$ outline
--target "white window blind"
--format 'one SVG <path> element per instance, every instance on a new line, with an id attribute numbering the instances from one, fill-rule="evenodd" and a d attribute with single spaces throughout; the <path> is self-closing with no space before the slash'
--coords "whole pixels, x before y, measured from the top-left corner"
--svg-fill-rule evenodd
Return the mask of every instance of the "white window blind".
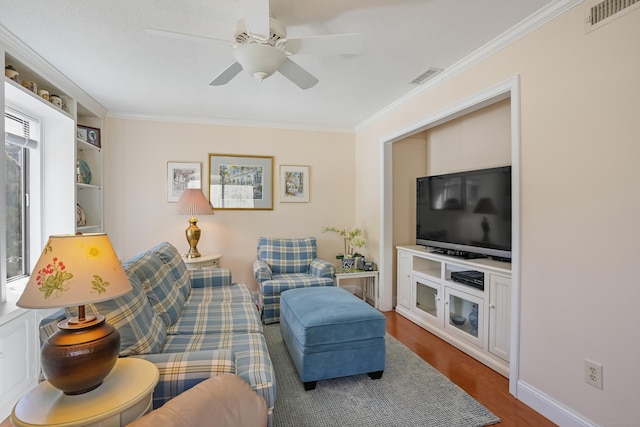
<path id="1" fill-rule="evenodd" d="M 5 142 L 16 145 L 32 149 L 37 148 L 37 141 L 30 138 L 31 122 L 28 118 L 23 118 L 5 111 Z"/>

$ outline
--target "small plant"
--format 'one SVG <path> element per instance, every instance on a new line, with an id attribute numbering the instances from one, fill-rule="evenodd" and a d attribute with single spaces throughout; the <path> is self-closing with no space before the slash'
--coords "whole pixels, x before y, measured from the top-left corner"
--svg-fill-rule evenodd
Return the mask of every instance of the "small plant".
<path id="1" fill-rule="evenodd" d="M 344 243 L 344 252 L 340 253 L 336 256 L 336 259 L 349 258 L 358 256 L 362 257 L 363 255 L 357 252 L 358 249 L 367 248 L 367 241 L 362 236 L 362 229 L 355 227 L 348 231 L 347 230 L 334 227 L 325 227 L 322 229 L 322 233 L 331 232 L 335 233 L 343 237 Z"/>

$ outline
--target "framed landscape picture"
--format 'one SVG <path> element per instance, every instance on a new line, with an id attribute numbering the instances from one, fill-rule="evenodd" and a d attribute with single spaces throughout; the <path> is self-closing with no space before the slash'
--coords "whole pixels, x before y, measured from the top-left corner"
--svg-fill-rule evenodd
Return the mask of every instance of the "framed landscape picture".
<path id="1" fill-rule="evenodd" d="M 185 188 L 201 188 L 201 163 L 183 162 L 167 162 L 167 202 L 177 202 Z"/>
<path id="2" fill-rule="evenodd" d="M 209 154 L 209 200 L 214 209 L 235 209 L 268 210 L 273 209 L 273 156 L 260 156 L 225 154 Z"/>
<path id="3" fill-rule="evenodd" d="M 310 183 L 309 166 L 280 165 L 280 202 L 306 203 L 309 202 L 309 189 Z"/>

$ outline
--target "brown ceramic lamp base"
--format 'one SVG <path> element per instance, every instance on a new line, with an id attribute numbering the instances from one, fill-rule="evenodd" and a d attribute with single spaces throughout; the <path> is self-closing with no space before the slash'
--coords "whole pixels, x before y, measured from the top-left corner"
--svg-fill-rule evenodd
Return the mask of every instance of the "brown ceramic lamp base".
<path id="1" fill-rule="evenodd" d="M 120 334 L 112 325 L 106 323 L 104 316 L 99 315 L 86 319 L 73 318 L 58 323 L 59 330 L 49 338 L 42 348 L 41 353 L 42 371 L 49 382 L 55 387 L 69 395 L 82 394 L 99 387 L 106 376 L 110 373 L 118 358 L 120 343 Z"/>

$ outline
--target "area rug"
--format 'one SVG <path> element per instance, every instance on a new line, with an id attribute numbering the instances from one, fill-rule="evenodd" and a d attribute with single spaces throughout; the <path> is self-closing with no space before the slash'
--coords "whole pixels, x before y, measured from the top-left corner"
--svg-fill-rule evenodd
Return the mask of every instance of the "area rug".
<path id="1" fill-rule="evenodd" d="M 277 395 L 274 411 L 274 427 L 321 427 L 331 426 L 350 427 L 389 427 L 393 426 L 464 427 L 485 426 L 498 423 L 500 419 L 397 340 L 386 333 L 386 366 L 382 379 L 372 380 L 366 374 L 330 380 L 319 381 L 315 390 L 305 391 L 280 334 L 279 325 L 265 325 L 264 332 L 275 370 Z"/>

